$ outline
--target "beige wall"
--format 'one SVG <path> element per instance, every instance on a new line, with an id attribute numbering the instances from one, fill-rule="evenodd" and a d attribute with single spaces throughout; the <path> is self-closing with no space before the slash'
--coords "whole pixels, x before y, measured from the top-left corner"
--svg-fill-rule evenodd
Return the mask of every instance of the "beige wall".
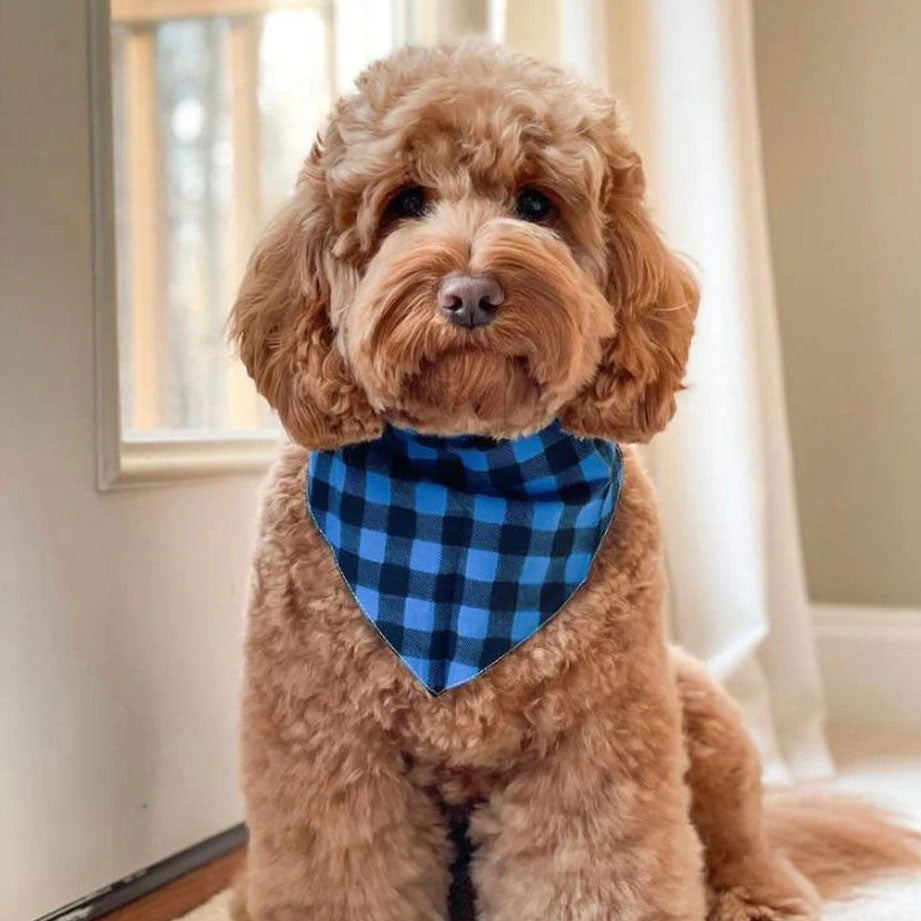
<path id="1" fill-rule="evenodd" d="M 70 0 L 1 0 L 0 16 L 0 420 L 0 919 L 31 919 L 237 823 L 242 817 L 236 767 L 240 641 L 259 479 L 245 476 L 101 493 L 96 490 L 94 359 L 94 311 L 87 4 Z"/>
<path id="2" fill-rule="evenodd" d="M 810 590 L 815 600 L 921 606 L 921 1 L 904 0 L 755 0 L 757 65 L 770 224 L 800 512 Z"/>

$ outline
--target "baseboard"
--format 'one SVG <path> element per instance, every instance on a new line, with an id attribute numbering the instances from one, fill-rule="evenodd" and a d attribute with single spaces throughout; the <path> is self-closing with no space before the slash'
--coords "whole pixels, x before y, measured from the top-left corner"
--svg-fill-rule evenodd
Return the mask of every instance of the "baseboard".
<path id="1" fill-rule="evenodd" d="M 169 921 L 186 913 L 229 885 L 242 866 L 247 833 L 243 824 L 233 827 L 142 870 L 43 916 L 37 921 L 90 921 L 105 916 L 105 921 Z"/>
<path id="2" fill-rule="evenodd" d="M 921 610 L 885 608 L 831 604 L 813 604 L 813 610 L 818 653 L 825 683 L 829 723 L 834 726 L 893 730 L 921 735 Z"/>

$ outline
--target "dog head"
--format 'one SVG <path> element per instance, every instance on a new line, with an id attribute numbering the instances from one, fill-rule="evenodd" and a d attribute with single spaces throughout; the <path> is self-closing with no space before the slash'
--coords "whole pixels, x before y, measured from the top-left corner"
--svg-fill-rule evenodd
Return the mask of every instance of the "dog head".
<path id="1" fill-rule="evenodd" d="M 614 104 L 607 96 L 557 69 L 480 42 L 429 49 L 405 49 L 369 67 L 358 81 L 358 92 L 341 100 L 302 168 L 293 197 L 255 249 L 231 315 L 230 329 L 249 372 L 294 439 L 309 448 L 328 448 L 376 437 L 386 421 L 441 435 L 465 433 L 507 438 L 541 428 L 557 417 L 575 434 L 621 441 L 646 441 L 669 421 L 682 380 L 698 299 L 695 283 L 684 265 L 665 248 L 645 209 L 643 167 L 621 128 Z"/>

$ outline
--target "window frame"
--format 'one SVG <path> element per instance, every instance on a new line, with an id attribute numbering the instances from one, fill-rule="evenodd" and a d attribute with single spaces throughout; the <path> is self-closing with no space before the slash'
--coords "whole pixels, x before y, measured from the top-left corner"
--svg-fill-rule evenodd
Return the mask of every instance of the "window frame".
<path id="1" fill-rule="evenodd" d="M 115 216 L 111 49 L 112 9 L 108 0 L 88 0 L 88 36 L 93 234 L 95 396 L 96 400 L 96 483 L 100 491 L 173 482 L 204 477 L 264 473 L 276 455 L 283 434 L 269 430 L 236 432 L 172 430 L 125 438 L 122 428 L 119 362 L 117 265 Z M 120 21 L 147 23 L 167 18 L 260 13 L 273 10 L 303 8 L 304 0 L 113 0 Z"/>
<path id="2" fill-rule="evenodd" d="M 234 432 L 172 430 L 125 438 L 122 430 L 119 361 L 117 265 L 115 218 L 111 36 L 114 7 L 119 23 L 147 24 L 164 19 L 191 18 L 214 15 L 247 16 L 271 11 L 302 8 L 312 0 L 114 0 L 111 0 L 87 0 L 90 140 L 91 138 L 93 241 L 96 456 L 96 480 L 99 491 L 237 474 L 263 474 L 275 457 L 284 434 L 270 430 Z M 505 17 L 504 0 L 447 0 L 390 0 L 394 46 L 410 42 L 427 44 L 464 31 L 488 32 L 499 41 Z M 340 25 L 363 15 L 362 6 L 382 0 L 333 0 L 333 43 L 338 50 Z M 337 93 L 355 62 L 349 57 L 347 44 L 345 58 L 331 61 Z"/>

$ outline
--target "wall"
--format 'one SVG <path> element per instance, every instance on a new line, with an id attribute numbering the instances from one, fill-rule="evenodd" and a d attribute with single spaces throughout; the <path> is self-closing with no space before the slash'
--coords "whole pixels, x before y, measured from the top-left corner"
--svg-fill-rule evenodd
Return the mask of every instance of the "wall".
<path id="1" fill-rule="evenodd" d="M 755 38 L 769 215 L 802 532 L 811 597 L 819 601 L 874 605 L 921 606 L 921 154 L 921 2 L 908 0 L 755 0 Z"/>
<path id="2" fill-rule="evenodd" d="M 101 494 L 95 485 L 93 294 L 93 258 L 86 4 L 75 0 L 5 0 L 0 6 L 0 177 L 0 664 L 0 916 L 6 921 L 26 921 L 238 822 L 242 816 L 236 766 L 240 641 L 258 484 L 251 476 Z"/>

